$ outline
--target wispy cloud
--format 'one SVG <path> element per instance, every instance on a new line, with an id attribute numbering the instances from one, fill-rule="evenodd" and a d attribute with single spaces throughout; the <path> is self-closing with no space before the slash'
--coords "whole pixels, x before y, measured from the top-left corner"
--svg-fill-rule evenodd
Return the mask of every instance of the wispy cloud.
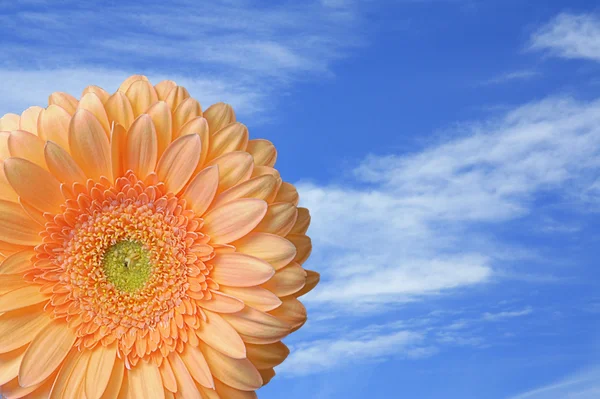
<path id="1" fill-rule="evenodd" d="M 155 1 L 146 2 L 144 9 L 132 4 L 114 3 L 104 6 L 102 16 L 97 13 L 97 5 L 68 0 L 60 3 L 40 2 L 33 4 L 26 2 L 4 6 L 0 21 L 6 33 L 3 37 L 3 48 L 5 55 L 0 63 L 0 79 L 11 82 L 11 91 L 3 94 L 0 112 L 14 112 L 17 106 L 45 102 L 48 92 L 31 95 L 32 83 L 52 82 L 41 85 L 64 90 L 80 86 L 80 79 L 92 84 L 109 83 L 112 87 L 125 76 L 134 73 L 143 73 L 152 76 L 167 75 L 188 83 L 202 101 L 212 101 L 219 93 L 219 99 L 230 101 L 241 113 L 251 113 L 263 109 L 265 97 L 275 89 L 283 90 L 293 81 L 312 76 L 331 76 L 331 63 L 344 57 L 365 39 L 357 34 L 362 19 L 353 2 L 337 2 L 336 6 L 315 1 L 258 7 L 244 1 L 218 1 L 203 5 L 187 0 L 177 0 L 168 3 Z M 8 110 L 6 104 L 15 104 Z"/>
<path id="2" fill-rule="evenodd" d="M 595 399 L 600 397 L 600 368 L 597 368 L 589 370 L 585 370 L 561 380 L 561 381 L 525 392 L 512 397 L 509 399 Z"/>
<path id="3" fill-rule="evenodd" d="M 492 235 L 493 228 L 529 215 L 534 209 L 536 196 L 551 192 L 559 196 L 577 199 L 595 181 L 600 163 L 600 101 L 584 103 L 567 98 L 550 98 L 517 108 L 499 119 L 477 124 L 468 124 L 450 135 L 456 137 L 409 155 L 370 155 L 355 168 L 353 181 L 345 185 L 322 185 L 306 182 L 298 183 L 302 203 L 310 209 L 314 217 L 310 232 L 315 244 L 314 261 L 325 266 L 323 283 L 307 300 L 353 307 L 363 304 L 392 304 L 488 281 L 494 276 L 510 276 L 503 242 Z M 514 260 L 520 258 L 518 249 L 510 252 Z"/>
<path id="4" fill-rule="evenodd" d="M 600 16 L 593 14 L 574 14 L 562 13 L 536 31 L 531 38 L 530 48 L 537 50 L 547 50 L 555 55 L 566 58 L 579 58 L 600 61 Z"/>
<path id="5" fill-rule="evenodd" d="M 483 319 L 489 321 L 495 321 L 502 320 L 510 318 L 525 316 L 531 314 L 533 311 L 533 309 L 529 307 L 521 310 L 511 311 L 506 311 L 495 313 L 491 313 L 487 312 L 483 314 Z"/>
<path id="6" fill-rule="evenodd" d="M 484 85 L 493 85 L 506 83 L 518 81 L 523 81 L 532 79 L 540 76 L 540 72 L 535 70 L 529 69 L 524 69 L 526 70 L 521 70 L 505 73 L 490 79 L 481 83 Z"/>

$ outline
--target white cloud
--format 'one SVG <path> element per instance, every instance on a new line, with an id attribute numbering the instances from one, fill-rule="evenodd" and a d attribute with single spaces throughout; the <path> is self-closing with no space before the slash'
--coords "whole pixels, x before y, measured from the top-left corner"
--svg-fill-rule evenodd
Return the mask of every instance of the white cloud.
<path id="1" fill-rule="evenodd" d="M 313 216 L 310 232 L 315 248 L 311 261 L 323 274 L 323 281 L 306 301 L 337 304 L 351 308 L 366 304 L 393 304 L 448 290 L 486 282 L 495 276 L 506 278 L 515 274 L 502 267 L 507 262 L 518 260 L 521 248 L 512 249 L 508 260 L 506 245 L 492 236 L 493 227 L 534 214 L 536 197 L 548 193 L 578 199 L 595 180 L 600 162 L 600 101 L 584 103 L 567 98 L 551 98 L 522 106 L 506 114 L 503 118 L 478 124 L 465 125 L 442 142 L 410 155 L 369 156 L 355 168 L 355 181 L 345 185 L 322 185 L 304 182 L 298 184 L 302 205 L 309 208 Z M 530 251 L 524 251 L 523 259 L 531 259 Z M 525 278 L 532 271 L 519 269 Z"/>
<path id="2" fill-rule="evenodd" d="M 534 33 L 531 38 L 531 43 L 530 48 L 538 50 L 547 50 L 558 56 L 566 58 L 580 58 L 600 61 L 600 19 L 599 15 L 585 14 L 576 15 L 572 14 L 562 13 Z"/>
<path id="3" fill-rule="evenodd" d="M 510 318 L 519 317 L 531 314 L 533 311 L 533 309 L 529 307 L 524 309 L 515 311 L 506 311 L 495 313 L 491 313 L 487 312 L 483 314 L 483 319 L 489 321 L 497 321 L 506 319 Z"/>
<path id="4" fill-rule="evenodd" d="M 597 399 L 600 395 L 600 368 L 596 368 L 577 373 L 558 382 L 539 388 L 513 396 L 509 399 Z"/>
<path id="5" fill-rule="evenodd" d="M 537 77 L 541 74 L 538 71 L 529 69 L 524 69 L 526 70 L 521 70 L 505 73 L 483 82 L 483 84 L 487 85 L 507 83 L 509 82 L 529 80 L 533 78 Z"/>

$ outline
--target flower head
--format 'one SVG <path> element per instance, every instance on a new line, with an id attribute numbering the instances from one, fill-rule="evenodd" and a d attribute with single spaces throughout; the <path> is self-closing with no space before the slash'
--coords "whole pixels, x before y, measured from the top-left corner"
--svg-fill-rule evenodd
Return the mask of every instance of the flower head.
<path id="1" fill-rule="evenodd" d="M 236 120 L 231 106 L 219 102 L 204 111 L 184 88 L 166 80 L 153 87 L 144 76 L 131 76 L 112 95 L 97 86 L 86 87 L 80 100 L 65 93 L 52 93 L 48 108 L 31 107 L 19 115 L 8 114 L 0 119 L 0 338 L 0 393 L 11 399 L 31 394 L 37 397 L 66 398 L 254 398 L 257 390 L 274 376 L 273 368 L 284 360 L 289 352 L 281 340 L 306 322 L 306 310 L 297 298 L 314 288 L 320 276 L 301 267 L 311 252 L 311 240 L 305 235 L 310 219 L 307 209 L 299 208 L 296 188 L 283 181 L 275 168 L 276 150 L 268 140 L 249 140 L 247 128 Z"/>

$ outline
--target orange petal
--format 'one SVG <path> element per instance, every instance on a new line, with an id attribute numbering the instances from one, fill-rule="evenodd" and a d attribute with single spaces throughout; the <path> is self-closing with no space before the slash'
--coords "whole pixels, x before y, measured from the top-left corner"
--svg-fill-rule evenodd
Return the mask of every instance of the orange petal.
<path id="1" fill-rule="evenodd" d="M 210 276 L 215 282 L 229 286 L 240 287 L 248 287 L 261 284 L 268 280 L 273 276 L 275 272 L 272 266 L 263 260 L 255 257 L 235 252 L 237 253 L 225 253 L 217 254 L 210 262 L 214 267 Z"/>
<path id="2" fill-rule="evenodd" d="M 202 109 L 200 103 L 196 100 L 190 97 L 181 102 L 173 112 L 173 132 L 178 133 L 181 127 L 191 120 L 199 116 L 202 116 Z"/>
<path id="3" fill-rule="evenodd" d="M 246 307 L 245 309 L 237 313 L 231 314 L 223 314 L 223 318 L 235 328 L 235 330 L 247 337 L 258 338 L 261 342 L 270 343 L 280 340 L 290 333 L 290 326 L 272 315 L 259 311 L 250 307 Z M 260 342 L 254 341 L 250 343 L 258 343 Z"/>
<path id="4" fill-rule="evenodd" d="M 261 221 L 265 214 L 267 209 L 267 205 L 265 201 L 254 199 L 241 199 L 230 202 L 211 211 L 204 216 L 204 232 L 210 236 L 212 242 L 219 244 L 226 244 L 242 237 L 251 231 Z"/>
<path id="5" fill-rule="evenodd" d="M 2 295 L 30 285 L 30 283 L 24 279 L 22 275 L 0 275 L 0 295 Z"/>
<path id="6" fill-rule="evenodd" d="M 0 341 L 0 353 L 6 353 L 21 347 L 31 342 L 39 332 L 45 328 L 51 321 L 51 318 L 43 312 L 43 307 L 39 305 L 8 311 L 0 316 L 0 333 L 2 337 Z"/>
<path id="7" fill-rule="evenodd" d="M 72 156 L 82 169 L 88 178 L 99 180 L 102 175 L 110 179 L 112 178 L 109 140 L 100 123 L 91 112 L 83 109 L 78 109 L 74 115 L 71 121 L 69 129 L 69 143 Z"/>
<path id="8" fill-rule="evenodd" d="M 122 360 L 117 357 L 115 360 L 109 380 L 105 390 L 101 398 L 104 399 L 115 399 L 117 398 L 122 386 L 124 375 L 124 371 L 125 369 L 123 360 Z"/>
<path id="9" fill-rule="evenodd" d="M 76 182 L 83 183 L 86 181 L 86 177 L 83 171 L 75 161 L 64 148 L 51 141 L 47 141 L 45 148 L 45 156 L 46 162 L 50 171 L 60 182 L 65 183 L 69 186 Z"/>
<path id="10" fill-rule="evenodd" d="M 163 385 L 166 390 L 172 392 L 177 392 L 177 382 L 174 374 L 169 362 L 163 360 L 159 368 L 160 373 Z"/>
<path id="11" fill-rule="evenodd" d="M 135 367 L 128 370 L 129 391 L 133 398 L 149 398 L 164 399 L 164 390 L 160 373 L 157 366 L 154 362 L 141 360 Z"/>
<path id="12" fill-rule="evenodd" d="M 80 100 L 78 105 L 78 109 L 84 109 L 90 111 L 100 123 L 106 135 L 108 136 L 110 129 L 110 125 L 107 113 L 100 98 L 94 93 L 86 93 Z"/>
<path id="13" fill-rule="evenodd" d="M 306 274 L 303 268 L 295 262 L 292 262 L 291 264 L 277 271 L 272 279 L 261 286 L 271 291 L 280 297 L 282 297 L 294 294 L 301 290 L 304 286 L 306 282 Z"/>
<path id="14" fill-rule="evenodd" d="M 216 207 L 236 199 L 245 198 L 256 198 L 266 201 L 276 188 L 277 182 L 275 177 L 266 175 L 268 176 L 260 176 L 241 183 L 221 193 L 214 201 L 211 207 Z"/>
<path id="15" fill-rule="evenodd" d="M 301 327 L 307 320 L 307 313 L 306 309 L 299 300 L 293 297 L 282 298 L 282 305 L 276 309 L 268 313 L 276 317 L 292 327 L 292 331 L 294 331 Z"/>
<path id="16" fill-rule="evenodd" d="M 63 389 L 60 397 L 69 398 L 81 398 L 85 393 L 85 383 L 86 369 L 89 362 L 90 355 L 90 351 L 84 351 L 77 360 L 69 377 Z"/>
<path id="17" fill-rule="evenodd" d="M 24 131 L 19 130 L 11 132 L 7 142 L 11 156 L 26 159 L 38 165 L 43 168 L 47 168 L 44 156 L 44 148 L 45 142 L 34 134 Z"/>
<path id="18" fill-rule="evenodd" d="M 175 81 L 169 80 L 163 80 L 156 85 L 154 86 L 158 96 L 159 100 L 162 101 L 166 98 L 168 94 L 173 88 L 177 86 Z"/>
<path id="19" fill-rule="evenodd" d="M 200 156 L 200 160 L 196 172 L 198 172 L 205 163 L 208 154 L 209 146 L 209 133 L 207 121 L 202 117 L 196 117 L 186 123 L 180 128 L 178 132 L 173 132 L 178 136 L 183 136 L 189 134 L 197 134 L 200 138 L 202 143 L 202 147 Z"/>
<path id="20" fill-rule="evenodd" d="M 213 134 L 225 127 L 235 122 L 236 118 L 233 108 L 228 104 L 220 102 L 212 105 L 204 112 L 204 116 L 207 120 L 209 125 L 211 134 Z"/>
<path id="21" fill-rule="evenodd" d="M 270 141 L 262 139 L 249 140 L 246 150 L 249 153 L 253 156 L 255 165 L 273 167 L 276 161 L 277 157 L 277 152 L 274 145 Z"/>
<path id="22" fill-rule="evenodd" d="M 43 212 L 47 212 L 56 214 L 61 213 L 60 205 L 66 202 L 60 190 L 60 183 L 51 173 L 37 165 L 27 160 L 19 158 L 10 158 L 4 161 L 4 171 L 7 179 L 17 194 L 34 207 Z"/>
<path id="23" fill-rule="evenodd" d="M 26 387 L 39 383 L 49 376 L 63 361 L 75 343 L 76 336 L 66 324 L 64 321 L 53 321 L 35 337 L 26 351 L 19 372 L 19 381 L 20 385 Z"/>
<path id="24" fill-rule="evenodd" d="M 158 101 L 158 96 L 153 86 L 147 81 L 139 80 L 132 83 L 125 93 L 130 100 L 135 117 L 136 117 L 147 111 L 150 107 L 152 105 Z"/>
<path id="25" fill-rule="evenodd" d="M 111 167 L 114 178 L 116 179 L 119 177 L 123 176 L 126 171 L 124 165 L 124 159 L 125 153 L 127 146 L 127 132 L 124 127 L 118 124 L 115 124 L 111 132 L 111 139 L 110 143 L 111 147 Z"/>
<path id="26" fill-rule="evenodd" d="M 201 143 L 199 136 L 194 134 L 190 134 L 176 139 L 166 150 L 156 168 L 158 178 L 165 183 L 166 190 L 175 194 L 179 193 L 185 186 L 195 170 L 200 157 Z"/>
<path id="27" fill-rule="evenodd" d="M 173 112 L 179 105 L 181 103 L 186 99 L 190 97 L 189 91 L 181 86 L 177 86 L 170 90 L 165 100 Z"/>
<path id="28" fill-rule="evenodd" d="M 255 391 L 245 391 L 239 390 L 229 386 L 229 385 L 225 384 L 218 380 L 215 380 L 216 389 L 218 393 L 218 397 L 222 398 L 233 399 L 257 399 L 257 395 Z"/>
<path id="29" fill-rule="evenodd" d="M 283 182 L 275 199 L 274 202 L 288 202 L 293 204 L 297 206 L 299 201 L 299 197 L 298 193 L 296 189 L 291 183 Z"/>
<path id="30" fill-rule="evenodd" d="M 114 122 L 121 125 L 126 129 L 129 129 L 134 120 L 134 111 L 128 98 L 122 91 L 118 91 L 109 97 L 104 106 L 110 123 Z"/>
<path id="31" fill-rule="evenodd" d="M 222 292 L 242 300 L 247 305 L 261 311 L 266 312 L 274 309 L 281 305 L 281 300 L 272 292 L 260 287 L 230 287 L 222 285 L 219 289 Z"/>
<path id="32" fill-rule="evenodd" d="M 37 106 L 33 106 L 26 109 L 21 115 L 19 122 L 19 130 L 27 131 L 35 135 L 39 134 L 37 131 L 38 119 L 39 115 L 43 108 Z"/>
<path id="33" fill-rule="evenodd" d="M 118 91 L 125 93 L 134 82 L 142 80 L 143 81 L 148 81 L 147 77 L 143 75 L 133 75 L 129 77 L 119 86 Z"/>
<path id="34" fill-rule="evenodd" d="M 214 389 L 214 382 L 210 368 L 202 352 L 196 347 L 187 344 L 180 356 L 193 378 L 201 385 L 205 387 Z"/>
<path id="35" fill-rule="evenodd" d="M 168 359 L 176 379 L 178 388 L 178 397 L 188 399 L 203 399 L 199 392 L 189 371 L 177 352 L 172 352 L 167 359 Z"/>
<path id="36" fill-rule="evenodd" d="M 219 313 L 234 313 L 242 310 L 245 306 L 243 302 L 236 298 L 222 293 L 217 291 L 213 291 L 211 299 L 208 300 L 204 299 L 197 302 L 199 306 L 212 311 Z"/>
<path id="37" fill-rule="evenodd" d="M 197 336 L 204 342 L 225 355 L 234 358 L 245 358 L 246 352 L 244 343 L 235 329 L 218 314 L 205 310 L 207 321 L 202 323 L 201 328 L 196 331 Z"/>
<path id="38" fill-rule="evenodd" d="M 74 370 L 79 363 L 82 353 L 74 346 L 67 355 L 62 365 L 59 370 L 49 396 L 46 397 L 49 399 L 61 399 L 64 397 L 63 394 L 69 382 L 69 380 Z"/>
<path id="39" fill-rule="evenodd" d="M 38 136 L 44 140 L 53 141 L 67 151 L 69 151 L 68 137 L 69 125 L 72 116 L 64 109 L 57 105 L 50 105 L 49 107 L 41 112 L 38 119 Z"/>
<path id="40" fill-rule="evenodd" d="M 290 233 L 297 234 L 304 234 L 307 232 L 311 219 L 308 209 L 299 206 L 298 211 L 298 216 L 295 223 L 293 227 L 290 231 Z"/>
<path id="41" fill-rule="evenodd" d="M 271 380 L 276 374 L 273 368 L 268 368 L 270 369 L 265 369 L 259 370 L 260 375 L 263 380 L 263 386 L 268 384 Z"/>
<path id="42" fill-rule="evenodd" d="M 16 377 L 17 377 L 20 365 L 21 365 L 26 349 L 26 347 L 22 347 L 7 353 L 0 354 L 0 387 L 6 383 Z"/>
<path id="43" fill-rule="evenodd" d="M 282 236 L 287 235 L 291 229 L 292 229 L 297 218 L 297 208 L 293 204 L 280 202 L 282 203 L 274 203 L 269 205 L 267 212 L 264 218 L 254 230 L 255 231 L 276 234 Z"/>
<path id="44" fill-rule="evenodd" d="M 24 212 L 19 204 L 0 200 L 0 240 L 10 244 L 25 245 L 36 245 L 40 243 L 42 239 L 39 235 L 40 229 L 39 225 L 35 222 Z"/>
<path id="45" fill-rule="evenodd" d="M 212 166 L 203 170 L 197 175 L 194 178 L 184 192 L 182 196 L 186 201 L 188 205 L 197 215 L 202 216 L 211 203 L 217 190 L 219 178 L 218 166 Z"/>
<path id="46" fill-rule="evenodd" d="M 62 108 L 70 114 L 68 115 L 73 115 L 75 112 L 77 107 L 78 101 L 75 97 L 67 93 L 61 92 L 55 92 L 50 95 L 48 101 L 49 105 L 56 105 Z"/>
<path id="47" fill-rule="evenodd" d="M 6 114 L 0 118 L 0 131 L 10 131 L 19 129 L 19 124 L 20 116 L 16 114 L 10 113 Z"/>
<path id="48" fill-rule="evenodd" d="M 206 345 L 201 344 L 201 349 L 214 376 L 221 381 L 230 386 L 237 389 L 247 391 L 253 391 L 262 387 L 262 378 L 252 363 L 247 359 L 234 359 L 226 356 Z"/>
<path id="49" fill-rule="evenodd" d="M 10 152 L 8 146 L 8 139 L 10 135 L 10 132 L 5 131 L 1 131 L 0 134 L 0 159 L 3 160 L 10 157 Z"/>
<path id="50" fill-rule="evenodd" d="M 22 274 L 27 271 L 30 270 L 33 266 L 32 258 L 35 256 L 35 252 L 31 249 L 27 249 L 11 255 L 4 259 L 0 265 L 0 274 Z"/>
<path id="51" fill-rule="evenodd" d="M 248 130 L 246 126 L 238 122 L 236 122 L 225 127 L 211 136 L 209 146 L 207 161 L 210 161 L 224 154 L 235 151 L 242 151 L 246 148 L 248 141 Z"/>
<path id="52" fill-rule="evenodd" d="M 253 166 L 252 156 L 247 153 L 240 151 L 227 153 L 211 161 L 207 166 L 218 165 L 219 167 L 219 186 L 217 192 L 220 193 L 239 183 L 246 181 L 251 177 Z"/>
<path id="53" fill-rule="evenodd" d="M 89 93 L 93 93 L 98 96 L 98 97 L 104 105 L 110 96 L 110 94 L 106 91 L 100 87 L 95 85 L 90 85 L 85 88 L 82 93 L 82 97 Z"/>
<path id="54" fill-rule="evenodd" d="M 18 201 L 22 208 L 25 213 L 32 219 L 38 223 L 42 227 L 46 225 L 47 219 L 44 217 L 44 213 L 36 208 L 26 201 L 20 196 L 19 201 Z"/>
<path id="55" fill-rule="evenodd" d="M 202 396 L 203 399 L 222 399 L 222 397 L 218 394 L 216 390 L 214 389 L 207 388 L 200 385 L 197 385 L 200 392 L 201 392 Z"/>
<path id="56" fill-rule="evenodd" d="M 21 251 L 28 249 L 32 249 L 32 245 L 18 245 L 9 243 L 2 241 L 0 241 L 0 253 L 5 256 L 8 256 L 18 252 Z"/>
<path id="57" fill-rule="evenodd" d="M 250 233 L 231 245 L 236 246 L 236 251 L 256 257 L 270 263 L 276 270 L 280 269 L 290 263 L 294 258 L 296 254 L 296 248 L 290 241 L 277 235 L 268 233 Z"/>
<path id="58" fill-rule="evenodd" d="M 300 264 L 304 263 L 309 256 L 312 251 L 312 245 L 310 237 L 303 234 L 289 234 L 285 237 L 294 244 L 297 250 L 297 253 L 294 259 L 294 261 Z"/>
<path id="59" fill-rule="evenodd" d="M 38 399 L 43 399 L 47 398 L 50 391 L 52 381 L 45 380 L 45 382 L 31 386 L 31 387 L 24 388 L 19 385 L 17 376 L 8 382 L 2 385 L 1 391 L 5 398 L 9 398 L 11 399 L 15 398 Z M 30 394 L 34 391 L 37 391 L 33 394 Z M 39 396 L 44 394 L 46 396 Z"/>
<path id="60" fill-rule="evenodd" d="M 259 369 L 270 369 L 282 363 L 286 359 L 290 352 L 287 346 L 281 342 L 274 342 L 276 343 L 262 345 L 250 344 L 246 344 L 247 350 L 247 358 Z"/>
<path id="61" fill-rule="evenodd" d="M 316 287 L 320 280 L 320 274 L 316 272 L 309 270 L 304 270 L 307 274 L 306 280 L 306 284 L 304 286 L 301 290 L 294 294 L 295 297 L 299 297 L 309 292 Z"/>
<path id="62" fill-rule="evenodd" d="M 4 172 L 4 161 L 0 161 L 0 200 L 3 200 L 11 202 L 18 202 L 18 196 L 8 181 Z"/>
<path id="63" fill-rule="evenodd" d="M 85 392 L 87 399 L 100 399 L 109 384 L 116 358 L 116 354 L 117 344 L 106 347 L 100 345 L 93 349 L 88 364 L 85 380 Z"/>
<path id="64" fill-rule="evenodd" d="M 127 134 L 127 147 L 125 159 L 125 170 L 132 170 L 140 178 L 144 178 L 149 174 L 155 170 L 157 159 L 157 140 L 156 131 L 150 115 L 144 114 L 135 120 L 132 125 Z M 136 86 L 137 82 L 131 86 Z"/>
<path id="65" fill-rule="evenodd" d="M 157 133 L 158 155 L 160 157 L 172 141 L 172 118 L 171 111 L 167 103 L 163 101 L 159 101 L 153 105 L 147 110 L 147 114 L 151 117 Z"/>

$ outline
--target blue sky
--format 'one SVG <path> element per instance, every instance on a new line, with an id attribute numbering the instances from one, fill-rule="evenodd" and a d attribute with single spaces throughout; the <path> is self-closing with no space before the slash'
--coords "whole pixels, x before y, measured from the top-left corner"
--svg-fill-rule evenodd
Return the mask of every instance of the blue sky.
<path id="1" fill-rule="evenodd" d="M 91 83 L 113 92 L 128 75 L 141 72 L 155 82 L 168 77 L 185 86 L 206 107 L 216 101 L 230 102 L 253 138 L 268 138 L 278 147 L 281 176 L 298 185 L 302 205 L 311 209 L 314 252 L 305 267 L 322 273 L 322 282 L 306 299 L 310 322 L 285 341 L 293 350 L 273 381 L 259 392 L 259 398 L 423 398 L 590 399 L 600 397 L 600 289 L 598 263 L 600 240 L 600 10 L 595 1 L 509 0 L 335 0 L 265 3 L 231 0 L 201 6 L 192 1 L 149 2 L 107 1 L 101 6 L 91 2 L 31 0 L 0 4 L 1 41 L 0 76 L 0 113 L 20 112 L 30 105 L 44 105 L 49 93 L 62 90 L 77 95 Z"/>

